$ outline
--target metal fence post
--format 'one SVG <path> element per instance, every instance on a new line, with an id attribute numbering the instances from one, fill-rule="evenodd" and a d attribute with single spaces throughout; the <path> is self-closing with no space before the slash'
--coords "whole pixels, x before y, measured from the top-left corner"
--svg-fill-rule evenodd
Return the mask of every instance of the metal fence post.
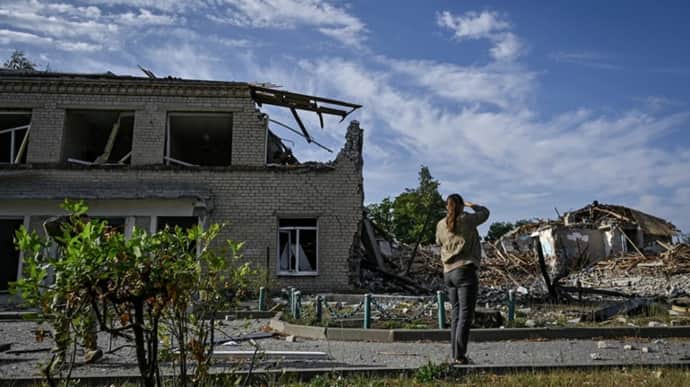
<path id="1" fill-rule="evenodd" d="M 445 293 L 442 291 L 437 291 L 438 319 L 438 328 L 440 329 L 444 329 L 445 325 L 446 316 L 445 309 Z"/>
<path id="2" fill-rule="evenodd" d="M 265 297 L 266 296 L 265 291 L 265 287 L 260 287 L 259 292 L 259 301 L 258 310 L 260 311 L 264 311 L 266 310 L 266 306 Z"/>
<path id="3" fill-rule="evenodd" d="M 295 302 L 294 318 L 298 320 L 300 319 L 301 315 L 301 292 L 296 290 L 295 295 L 295 299 L 294 304 Z"/>
<path id="4" fill-rule="evenodd" d="M 290 287 L 289 290 L 289 309 L 291 317 L 294 317 L 295 301 L 295 293 L 296 289 L 294 287 Z"/>
<path id="5" fill-rule="evenodd" d="M 370 305 L 371 297 L 370 299 L 370 294 L 365 294 L 363 304 L 364 302 L 364 313 L 363 328 L 365 329 L 369 329 L 370 327 L 370 320 L 371 316 Z"/>
<path id="6" fill-rule="evenodd" d="M 508 291 L 508 321 L 514 321 L 515 315 L 515 302 L 513 290 L 512 289 Z"/>
<path id="7" fill-rule="evenodd" d="M 319 323 L 323 322 L 322 321 L 322 298 L 320 295 L 316 297 L 315 302 L 315 311 L 316 321 Z"/>

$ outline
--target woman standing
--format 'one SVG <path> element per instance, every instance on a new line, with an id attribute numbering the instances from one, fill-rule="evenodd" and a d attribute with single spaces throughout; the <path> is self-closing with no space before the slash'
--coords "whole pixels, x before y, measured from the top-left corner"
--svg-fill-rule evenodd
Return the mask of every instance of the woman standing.
<path id="1" fill-rule="evenodd" d="M 485 222 L 489 216 L 489 210 L 482 206 L 465 201 L 459 194 L 452 194 L 446 199 L 447 216 L 438 222 L 436 229 L 436 243 L 441 246 L 441 255 L 444 271 L 444 281 L 452 307 L 451 344 L 453 361 L 460 364 L 468 364 L 469 360 L 466 356 L 468 339 L 478 293 L 478 270 L 480 265 L 481 249 L 480 240 L 477 226 Z M 465 206 L 472 208 L 474 213 L 463 212 Z"/>

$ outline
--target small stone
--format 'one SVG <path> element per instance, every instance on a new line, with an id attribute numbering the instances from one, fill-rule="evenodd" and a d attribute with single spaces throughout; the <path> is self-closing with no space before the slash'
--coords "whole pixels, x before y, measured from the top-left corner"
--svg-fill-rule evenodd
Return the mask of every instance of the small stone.
<path id="1" fill-rule="evenodd" d="M 657 339 L 652 342 L 655 344 L 663 344 L 666 342 L 662 339 Z"/>
<path id="2" fill-rule="evenodd" d="M 290 335 L 286 337 L 285 341 L 288 342 L 294 342 L 296 341 L 296 337 L 294 335 Z"/>
<path id="3" fill-rule="evenodd" d="M 624 350 L 628 350 L 628 351 L 633 349 L 633 346 L 628 344 L 623 346 Z"/>
<path id="4" fill-rule="evenodd" d="M 626 323 L 627 321 L 627 319 L 626 318 L 622 316 L 618 316 L 616 319 L 616 321 L 622 323 Z"/>
<path id="5" fill-rule="evenodd" d="M 601 355 L 600 357 L 599 353 L 590 353 L 590 358 L 593 360 L 601 360 Z"/>
<path id="6" fill-rule="evenodd" d="M 530 319 L 525 321 L 525 326 L 530 328 L 534 328 L 536 326 L 536 322 L 535 321 Z"/>
<path id="7" fill-rule="evenodd" d="M 641 350 L 643 353 L 649 353 L 650 351 L 651 350 L 647 347 L 642 347 Z"/>
<path id="8" fill-rule="evenodd" d="M 581 318 L 579 317 L 569 320 L 567 320 L 567 323 L 572 324 L 576 324 L 581 322 Z"/>
<path id="9" fill-rule="evenodd" d="M 657 327 L 661 326 L 661 323 L 656 321 L 651 321 L 648 323 L 648 327 Z"/>
<path id="10" fill-rule="evenodd" d="M 597 346 L 597 348 L 602 349 L 612 348 L 611 347 L 606 341 L 598 341 Z"/>
<path id="11" fill-rule="evenodd" d="M 527 288 L 520 286 L 516 289 L 517 292 L 523 295 L 527 295 L 529 292 Z"/>

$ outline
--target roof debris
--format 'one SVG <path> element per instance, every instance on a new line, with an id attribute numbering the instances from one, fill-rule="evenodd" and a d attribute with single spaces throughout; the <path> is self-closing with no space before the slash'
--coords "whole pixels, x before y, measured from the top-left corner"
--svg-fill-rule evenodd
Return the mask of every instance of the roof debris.
<path id="1" fill-rule="evenodd" d="M 307 130 L 297 111 L 301 110 L 315 112 L 319 118 L 321 129 L 324 125 L 323 114 L 339 116 L 341 122 L 350 114 L 363 106 L 343 101 L 315 96 L 301 94 L 270 88 L 257 84 L 249 84 L 252 99 L 261 107 L 264 104 L 285 107 L 290 110 L 301 131 L 300 135 L 303 136 L 308 143 L 314 143 L 328 150 L 322 145 L 315 142 Z M 273 120 L 271 121 L 294 131 L 286 125 Z M 344 106 L 347 110 L 342 109 Z"/>

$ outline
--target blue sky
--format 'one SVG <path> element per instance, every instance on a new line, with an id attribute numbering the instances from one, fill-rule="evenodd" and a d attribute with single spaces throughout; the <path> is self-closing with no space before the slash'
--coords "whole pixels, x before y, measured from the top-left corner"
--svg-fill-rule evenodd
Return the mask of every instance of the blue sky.
<path id="1" fill-rule="evenodd" d="M 441 184 L 442 194 L 457 192 L 492 209 L 491 221 L 555 216 L 554 206 L 562 212 L 583 206 L 594 200 L 631 206 L 667 218 L 685 231 L 690 231 L 690 55 L 688 48 L 690 5 L 687 1 L 414 1 L 250 0 L 89 0 L 66 2 L 30 0 L 0 0 L 0 55 L 5 58 L 19 48 L 42 67 L 65 72 L 106 72 L 141 75 L 137 63 L 162 76 L 204 79 L 271 82 L 290 90 L 361 103 L 365 107 L 352 116 L 365 128 L 365 202 L 373 202 L 415 185 L 420 164 L 428 165 Z M 324 130 L 317 129 L 316 117 L 307 117 L 315 139 L 337 150 L 342 145 L 346 124 L 330 118 Z M 328 160 L 335 156 L 276 127 L 275 131 L 292 142 L 300 160 Z M 293 123 L 283 110 L 267 109 L 272 118 Z"/>

